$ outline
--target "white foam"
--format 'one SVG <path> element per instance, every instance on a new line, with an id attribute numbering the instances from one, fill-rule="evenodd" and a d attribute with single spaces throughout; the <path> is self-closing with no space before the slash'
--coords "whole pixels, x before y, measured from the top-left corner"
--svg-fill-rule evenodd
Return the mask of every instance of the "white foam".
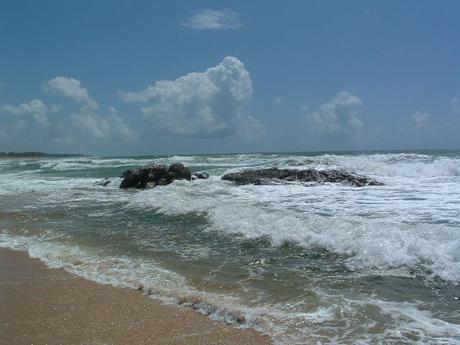
<path id="1" fill-rule="evenodd" d="M 96 252 L 92 253 L 88 248 L 84 250 L 75 245 L 67 245 L 55 241 L 53 234 L 43 235 L 40 237 L 29 237 L 0 233 L 0 247 L 8 247 L 17 250 L 23 250 L 28 252 L 31 257 L 40 259 L 46 263 L 49 267 L 56 268 L 64 268 L 68 271 L 75 274 L 100 283 L 133 288 L 140 284 L 155 286 L 159 292 L 172 291 L 176 290 L 186 291 L 186 286 L 184 278 L 177 274 L 163 269 L 151 259 L 145 260 L 121 256 L 108 256 L 100 257 Z"/>
<path id="2" fill-rule="evenodd" d="M 391 270 L 401 265 L 422 266 L 432 271 L 436 275 L 453 282 L 460 282 L 460 240 L 459 229 L 456 223 L 459 212 L 450 210 L 435 210 L 440 199 L 436 196 L 405 202 L 394 202 L 394 191 L 386 187 L 361 189 L 333 185 L 310 188 L 296 185 L 286 186 L 236 186 L 220 181 L 214 176 L 210 181 L 202 181 L 190 184 L 184 181 L 179 181 L 170 186 L 153 189 L 135 194 L 130 201 L 132 206 L 158 209 L 167 214 L 198 212 L 207 214 L 212 228 L 227 233 L 242 233 L 250 239 L 268 235 L 276 246 L 286 241 L 291 241 L 308 247 L 321 246 L 333 251 L 352 255 L 347 264 L 353 270 L 364 270 L 374 268 Z M 460 196 L 451 192 L 451 196 L 444 196 L 444 202 Z M 435 224 L 439 217 L 444 219 L 445 224 Z M 431 223 L 424 221 L 430 215 Z"/>
<path id="3" fill-rule="evenodd" d="M 180 299 L 197 300 L 201 302 L 190 305 L 199 312 L 207 315 L 216 320 L 231 324 L 238 325 L 237 319 L 239 315 L 244 315 L 245 323 L 242 328 L 253 327 L 263 332 L 269 331 L 258 325 L 257 318 L 264 314 L 265 308 L 249 308 L 241 304 L 237 298 L 232 296 L 214 293 L 204 293 L 189 286 L 186 279 L 179 274 L 162 268 L 151 258 L 137 258 L 125 256 L 119 256 L 101 255 L 99 250 L 93 250 L 66 243 L 60 242 L 53 233 L 44 233 L 39 236 L 25 236 L 9 234 L 0 230 L 0 247 L 6 247 L 16 250 L 27 251 L 31 257 L 39 259 L 52 268 L 62 268 L 71 273 L 102 284 L 108 284 L 119 287 L 137 288 L 141 286 L 144 293 L 162 302 L 177 304 Z M 188 307 L 190 303 L 184 303 L 183 307 Z"/>

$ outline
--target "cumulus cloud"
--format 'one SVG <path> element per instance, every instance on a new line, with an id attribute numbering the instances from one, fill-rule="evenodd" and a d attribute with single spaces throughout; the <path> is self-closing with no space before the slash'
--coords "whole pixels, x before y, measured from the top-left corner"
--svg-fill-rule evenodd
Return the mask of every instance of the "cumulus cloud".
<path id="1" fill-rule="evenodd" d="M 79 112 L 71 116 L 73 126 L 83 134 L 95 139 L 107 139 L 111 137 L 116 137 L 125 140 L 133 140 L 136 136 L 135 132 L 130 129 L 114 108 L 109 109 L 110 114 L 106 116 L 102 116 L 97 113 L 98 103 L 91 97 L 86 89 L 82 85 L 81 81 L 73 78 L 58 76 L 45 83 L 44 89 L 49 92 L 54 92 L 81 104 L 82 106 Z M 62 106 L 52 106 L 52 112 L 61 112 Z"/>
<path id="2" fill-rule="evenodd" d="M 430 121 L 430 114 L 428 113 L 417 112 L 413 114 L 411 118 L 414 125 L 416 129 L 426 128 L 429 127 Z"/>
<path id="3" fill-rule="evenodd" d="M 206 9 L 196 11 L 193 15 L 181 24 L 192 29 L 201 30 L 217 30 L 236 29 L 242 26 L 242 23 L 239 17 L 239 14 L 229 9 L 218 10 Z"/>
<path id="4" fill-rule="evenodd" d="M 97 109 L 98 105 L 96 101 L 90 97 L 87 91 L 81 84 L 79 80 L 67 77 L 58 76 L 50 80 L 44 85 L 44 89 L 49 92 L 54 92 L 84 105 L 91 109 Z"/>
<path id="5" fill-rule="evenodd" d="M 460 114 L 460 99 L 458 97 L 454 97 L 450 102 L 454 112 Z"/>
<path id="6" fill-rule="evenodd" d="M 130 129 L 119 115 L 115 108 L 110 108 L 110 115 L 106 116 L 100 116 L 93 112 L 83 109 L 80 113 L 72 115 L 73 122 L 76 127 L 81 130 L 81 132 L 97 139 L 105 139 L 111 137 L 118 137 L 124 140 L 134 140 L 137 136 L 135 132 Z"/>
<path id="7" fill-rule="evenodd" d="M 41 124 L 47 124 L 47 108 L 45 104 L 41 100 L 37 99 L 34 99 L 27 103 L 23 103 L 17 106 L 7 105 L 3 106 L 2 110 L 9 113 L 19 116 L 23 120 L 32 119 L 37 122 Z"/>
<path id="8" fill-rule="evenodd" d="M 61 111 L 63 107 L 61 106 L 63 105 L 57 105 L 53 104 L 51 107 L 51 112 L 53 113 L 57 113 Z"/>
<path id="9" fill-rule="evenodd" d="M 201 73 L 190 73 L 172 81 L 158 81 L 144 90 L 136 92 L 125 92 L 120 95 L 125 102 L 143 102 L 148 104 L 141 109 L 146 119 L 151 120 L 154 126 L 164 133 L 185 136 L 197 136 L 201 137 L 232 134 L 247 123 L 248 118 L 243 112 L 252 95 L 252 83 L 250 75 L 241 61 L 234 57 L 226 57 L 221 63 Z M 250 122 L 254 123 L 255 119 L 251 118 Z"/>
<path id="10" fill-rule="evenodd" d="M 351 93 L 346 91 L 341 91 L 328 101 L 315 110 L 311 111 L 306 105 L 301 108 L 308 114 L 306 116 L 311 128 L 317 131 L 330 134 L 347 133 L 359 129 L 363 126 L 363 121 L 358 117 L 362 103 L 362 99 Z"/>

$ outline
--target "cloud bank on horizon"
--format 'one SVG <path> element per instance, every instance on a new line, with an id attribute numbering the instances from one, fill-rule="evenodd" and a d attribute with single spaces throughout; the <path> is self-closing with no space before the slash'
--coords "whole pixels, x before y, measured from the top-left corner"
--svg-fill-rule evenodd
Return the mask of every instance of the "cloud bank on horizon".
<path id="1" fill-rule="evenodd" d="M 137 91 L 120 91 L 120 98 L 124 103 L 143 104 L 139 110 L 143 114 L 142 127 L 149 129 L 149 133 L 157 133 L 168 136 L 179 136 L 195 138 L 221 138 L 239 133 L 256 137 L 264 133 L 264 125 L 258 120 L 247 113 L 246 108 L 252 98 L 253 90 L 252 79 L 243 62 L 232 56 L 227 56 L 218 64 L 202 72 L 190 72 L 174 80 L 164 80 L 156 81 L 145 89 Z M 79 106 L 78 111 L 66 112 L 62 105 L 47 105 L 39 98 L 15 106 L 7 104 L 0 108 L 2 112 L 11 114 L 17 117 L 10 129 L 1 131 L 0 140 L 9 141 L 8 133 L 12 133 L 12 137 L 28 135 L 33 138 L 38 135 L 52 143 L 63 144 L 74 144 L 82 139 L 91 140 L 100 140 L 135 141 L 141 139 L 140 135 L 126 123 L 115 107 L 109 106 L 103 115 L 99 110 L 99 104 L 89 93 L 80 80 L 64 76 L 57 76 L 43 83 L 42 89 L 47 94 L 70 100 Z M 340 135 L 351 136 L 360 131 L 364 126 L 361 114 L 363 102 L 360 97 L 348 91 L 339 91 L 338 93 L 314 110 L 305 105 L 301 107 L 310 132 L 319 133 L 328 136 Z M 415 112 L 409 118 L 415 128 L 419 130 L 429 128 L 431 114 L 424 112 Z M 450 102 L 454 112 L 460 112 L 458 98 L 454 97 Z M 60 117 L 54 122 L 49 121 L 48 114 L 59 113 Z M 277 96 L 272 101 L 277 105 L 284 103 L 283 97 Z"/>

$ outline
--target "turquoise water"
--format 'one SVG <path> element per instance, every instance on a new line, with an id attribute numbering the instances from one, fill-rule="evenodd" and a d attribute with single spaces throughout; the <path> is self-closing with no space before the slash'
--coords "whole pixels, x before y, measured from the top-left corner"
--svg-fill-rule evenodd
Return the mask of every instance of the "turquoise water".
<path id="1" fill-rule="evenodd" d="M 460 152 L 385 152 L 293 154 L 256 154 L 149 157 L 33 159 L 0 161 L 0 245 L 25 250 L 54 267 L 61 267 L 90 279 L 115 285 L 135 287 L 142 284 L 151 296 L 169 303 L 182 303 L 214 318 L 243 327 L 251 327 L 269 334 L 278 344 L 333 343 L 395 343 L 460 344 Z M 262 167 L 337 169 L 369 176 L 385 183 L 381 186 L 359 188 L 335 184 L 315 185 L 291 184 L 260 186 L 237 186 L 219 179 L 223 173 Z M 145 191 L 118 189 L 121 173 L 130 168 L 152 164 L 168 164 L 180 161 L 195 171 L 208 171 L 211 176 L 209 180 L 183 181 Z M 112 182 L 105 188 L 96 183 L 107 177 Z"/>

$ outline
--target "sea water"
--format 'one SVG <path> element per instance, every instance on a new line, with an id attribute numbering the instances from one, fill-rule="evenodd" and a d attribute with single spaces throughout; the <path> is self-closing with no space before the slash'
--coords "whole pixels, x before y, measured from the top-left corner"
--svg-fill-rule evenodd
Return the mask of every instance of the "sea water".
<path id="1" fill-rule="evenodd" d="M 250 327 L 270 335 L 276 344 L 422 344 L 460 344 L 460 151 L 241 154 L 104 158 L 89 157 L 0 160 L 0 246 L 26 250 L 52 267 L 60 267 L 94 281 L 133 288 L 142 285 L 146 293 L 167 303 L 177 303 L 239 327 Z M 303 169 L 338 169 L 367 176 L 383 182 L 383 186 L 356 187 L 339 184 L 303 184 L 297 183 L 238 186 L 220 179 L 224 173 L 268 167 Z M 119 190 L 121 172 L 134 167 L 181 162 L 195 171 L 208 171 L 211 177 L 207 180 L 181 181 L 147 190 Z M 106 177 L 110 182 L 105 188 L 99 182 Z"/>

